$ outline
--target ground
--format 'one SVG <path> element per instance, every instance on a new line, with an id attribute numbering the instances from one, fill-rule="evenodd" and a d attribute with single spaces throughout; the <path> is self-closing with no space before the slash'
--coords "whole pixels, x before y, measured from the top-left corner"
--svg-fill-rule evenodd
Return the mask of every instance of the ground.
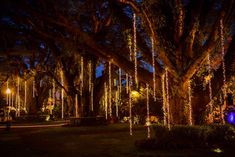
<path id="1" fill-rule="evenodd" d="M 61 157 L 129 157 L 171 157 L 202 156 L 212 157 L 221 156 L 228 156 L 228 154 L 222 154 L 224 153 L 217 154 L 204 150 L 145 150 L 135 147 L 135 141 L 137 140 L 146 138 L 146 129 L 142 126 L 136 126 L 133 132 L 133 136 L 129 136 L 129 129 L 127 124 L 117 124 L 113 125 L 93 127 L 64 127 L 42 128 L 35 128 L 11 129 L 9 132 L 4 129 L 0 129 L 0 156 L 7 157 L 14 157 L 18 156 L 31 157 L 54 157 L 52 156 Z"/>

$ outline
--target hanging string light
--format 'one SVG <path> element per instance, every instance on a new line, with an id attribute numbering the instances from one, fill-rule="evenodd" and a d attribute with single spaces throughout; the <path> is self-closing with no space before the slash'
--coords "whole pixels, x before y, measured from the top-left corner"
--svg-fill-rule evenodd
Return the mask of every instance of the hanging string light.
<path id="1" fill-rule="evenodd" d="M 122 85 L 122 81 L 121 76 L 122 78 L 122 71 L 120 67 L 119 70 L 119 82 L 118 80 L 119 84 L 119 88 L 118 93 L 119 91 L 118 95 L 119 93 L 119 102 L 121 99 Z"/>
<path id="2" fill-rule="evenodd" d="M 9 105 L 9 91 L 8 93 L 9 88 L 8 79 L 7 82 L 7 95 L 6 93 L 7 97 L 7 101 L 6 104 Z"/>
<path id="3" fill-rule="evenodd" d="M 61 88 L 61 118 L 64 119 L 64 92 L 63 88 Z M 64 86 L 63 73 L 62 68 L 60 73 L 61 79 L 61 83 L 62 87 Z"/>
<path id="4" fill-rule="evenodd" d="M 116 112 L 116 117 L 120 116 L 119 115 L 118 103 L 119 95 L 119 91 L 116 91 L 115 94 L 115 98 Z"/>
<path id="5" fill-rule="evenodd" d="M 78 96 L 79 95 L 75 94 L 75 116 L 77 119 L 78 115 Z"/>
<path id="6" fill-rule="evenodd" d="M 223 97 L 224 101 L 223 108 L 226 108 L 226 104 L 227 106 L 226 102 L 227 94 L 226 79 L 226 74 L 225 63 L 224 58 L 225 54 L 224 41 L 224 34 L 223 30 L 224 31 L 223 21 L 221 18 L 220 23 L 220 33 L 221 43 L 222 61 L 223 77 Z M 225 123 L 224 118 L 224 112 L 222 108 L 221 107 L 220 116 L 223 124 Z"/>
<path id="7" fill-rule="evenodd" d="M 165 72 L 166 77 L 165 75 L 166 87 L 166 102 L 167 116 L 167 122 L 168 128 L 170 131 L 171 127 L 170 115 L 171 117 L 170 113 L 170 109 L 169 94 L 169 81 L 168 74 L 168 70 L 166 67 L 166 74 Z"/>
<path id="8" fill-rule="evenodd" d="M 33 95 L 33 99 L 35 96 L 35 78 L 33 78 L 33 90 L 32 88 Z"/>
<path id="9" fill-rule="evenodd" d="M 89 81 L 89 92 L 91 92 L 92 76 L 92 68 L 91 61 L 90 59 L 88 63 L 88 67 Z"/>
<path id="10" fill-rule="evenodd" d="M 42 87 L 43 80 L 41 78 L 40 83 L 40 87 Z"/>
<path id="11" fill-rule="evenodd" d="M 137 62 L 137 53 L 136 38 L 136 15 L 134 12 L 133 17 L 133 50 L 134 58 L 134 62 L 135 74 L 134 72 L 135 78 L 135 82 L 137 86 L 138 84 L 138 72 L 137 65 L 138 67 Z"/>
<path id="12" fill-rule="evenodd" d="M 20 93 L 19 95 L 20 87 L 20 79 L 18 75 L 17 80 L 17 104 L 18 102 L 17 107 L 17 112 L 18 114 L 16 115 L 20 116 Z"/>
<path id="13" fill-rule="evenodd" d="M 104 98 L 105 104 L 104 102 L 105 106 L 105 116 L 107 121 L 108 115 L 108 89 L 105 81 L 104 86 L 104 91 L 105 95 Z"/>
<path id="14" fill-rule="evenodd" d="M 191 81 L 189 81 L 188 84 L 188 96 L 189 100 L 188 105 L 189 109 L 189 113 L 188 117 L 189 125 L 192 125 L 193 124 L 192 119 L 192 92 L 191 85 Z"/>
<path id="15" fill-rule="evenodd" d="M 55 106 L 55 80 L 53 78 L 53 83 L 52 96 L 53 106 Z"/>
<path id="16" fill-rule="evenodd" d="M 83 90 L 84 76 L 83 78 L 84 74 L 84 66 L 83 57 L 81 57 L 81 65 L 80 69 L 81 67 L 80 72 L 81 70 L 80 75 L 80 83 L 81 81 L 80 86 L 80 94 L 81 98 L 83 94 Z"/>
<path id="17" fill-rule="evenodd" d="M 111 68 L 111 63 L 110 61 L 108 66 L 109 80 L 109 88 L 108 92 L 109 96 L 108 98 L 109 102 L 109 114 L 111 118 L 112 116 L 112 83 Z"/>
<path id="18" fill-rule="evenodd" d="M 128 95 L 129 89 L 129 78 L 128 80 L 129 76 L 127 72 L 126 74 L 126 92 Z"/>
<path id="19" fill-rule="evenodd" d="M 162 87 L 162 93 L 163 103 L 162 107 L 163 115 L 163 121 L 165 127 L 167 125 L 167 121 L 166 106 L 166 98 L 165 83 L 165 75 L 166 74 L 162 75 L 161 79 Z"/>
<path id="20" fill-rule="evenodd" d="M 27 99 L 27 81 L 25 81 L 24 84 L 24 93 L 25 91 L 24 96 L 24 109 L 26 112 Z"/>
<path id="21" fill-rule="evenodd" d="M 209 75 L 208 79 L 209 93 L 209 97 L 210 101 L 208 105 L 209 113 L 209 120 L 212 121 L 213 121 L 212 118 L 213 120 L 213 103 L 212 90 L 211 77 L 212 79 L 211 71 L 211 67 L 210 63 L 211 65 L 210 55 L 207 56 L 208 58 L 207 57 L 208 61 L 208 71 Z M 210 119 L 211 117 L 212 119 Z"/>
<path id="22" fill-rule="evenodd" d="M 94 83 L 91 83 L 91 111 L 95 110 L 94 109 L 94 105 L 93 103 L 94 99 L 93 97 L 94 91 Z"/>
<path id="23" fill-rule="evenodd" d="M 155 56 L 154 45 L 154 41 L 152 36 L 151 38 L 152 52 L 152 59 L 153 73 L 153 96 L 155 102 L 156 100 L 156 78 L 155 63 Z"/>
<path id="24" fill-rule="evenodd" d="M 150 130 L 150 123 L 151 125 L 150 118 L 149 103 L 149 86 L 150 85 L 146 84 L 146 93 L 147 97 L 146 100 L 147 114 L 147 123 L 146 121 L 147 129 L 147 138 L 150 138 L 151 137 Z"/>
<path id="25" fill-rule="evenodd" d="M 131 90 L 131 86 L 132 78 L 131 76 L 130 76 L 129 80 L 130 78 L 129 83 L 129 131 L 130 135 L 133 135 L 132 126 L 132 103 Z"/>

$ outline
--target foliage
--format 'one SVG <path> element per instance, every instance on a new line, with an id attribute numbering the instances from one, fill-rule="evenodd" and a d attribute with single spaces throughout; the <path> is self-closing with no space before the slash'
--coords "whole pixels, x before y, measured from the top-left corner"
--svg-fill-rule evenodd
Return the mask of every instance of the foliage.
<path id="1" fill-rule="evenodd" d="M 170 130 L 165 126 L 159 126 L 159 125 L 153 127 L 155 132 L 155 143 L 154 143 L 156 148 L 219 148 L 231 148 L 235 146 L 235 128 L 229 125 L 218 125 L 196 126 L 175 126 L 170 129 L 172 130 Z"/>

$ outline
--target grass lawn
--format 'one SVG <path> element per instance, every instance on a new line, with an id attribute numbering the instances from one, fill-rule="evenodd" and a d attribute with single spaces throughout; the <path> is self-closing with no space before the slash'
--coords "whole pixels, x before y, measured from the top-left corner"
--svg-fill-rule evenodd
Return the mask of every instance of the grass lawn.
<path id="1" fill-rule="evenodd" d="M 219 156 L 228 156 L 230 155 L 221 153 L 219 154 L 213 153 L 209 151 L 203 150 L 146 150 L 140 149 L 135 147 L 134 142 L 137 140 L 146 138 L 146 130 L 141 126 L 135 127 L 133 132 L 133 136 L 129 136 L 129 129 L 127 124 L 117 124 L 113 125 L 106 126 L 88 127 L 68 127 L 46 128 L 37 128 L 15 129 L 8 132 L 4 130 L 0 130 L 0 157 L 12 157 L 10 156 L 18 157 L 60 157 L 64 156 L 65 157 L 175 157 L 198 156 L 214 157 Z"/>

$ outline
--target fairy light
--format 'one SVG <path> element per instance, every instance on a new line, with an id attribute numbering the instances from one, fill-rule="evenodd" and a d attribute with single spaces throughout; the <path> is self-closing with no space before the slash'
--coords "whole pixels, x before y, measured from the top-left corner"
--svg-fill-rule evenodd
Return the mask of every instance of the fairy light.
<path id="1" fill-rule="evenodd" d="M 33 90 L 32 88 L 33 95 L 33 99 L 35 96 L 35 78 L 33 78 Z"/>
<path id="2" fill-rule="evenodd" d="M 129 91 L 130 89 L 129 94 L 129 131 L 130 135 L 133 135 L 132 126 L 132 104 L 131 91 L 130 93 L 131 89 L 131 84 L 132 80 L 131 82 L 132 78 L 130 75 L 129 86 Z"/>
<path id="3" fill-rule="evenodd" d="M 63 88 L 61 88 L 61 118 L 64 119 L 64 92 Z M 62 69 L 60 73 L 61 79 L 61 83 L 62 87 L 64 86 L 63 73 Z"/>
<path id="4" fill-rule="evenodd" d="M 81 57 L 81 65 L 80 69 L 81 67 L 80 72 L 80 94 L 81 98 L 83 94 L 83 89 L 84 79 L 83 75 L 84 77 L 84 66 L 83 57 Z"/>
<path id="5" fill-rule="evenodd" d="M 168 70 L 166 67 L 166 74 L 165 72 L 166 77 L 165 75 L 166 87 L 166 102 L 167 116 L 167 123 L 169 131 L 171 129 L 171 125 L 170 122 L 171 124 L 170 118 L 171 114 L 170 116 L 170 110 L 169 95 L 169 81 L 168 74 Z"/>
<path id="6" fill-rule="evenodd" d="M 52 94 L 53 106 L 55 105 L 55 80 L 53 78 L 53 85 Z"/>
<path id="7" fill-rule="evenodd" d="M 146 84 L 146 93 L 147 97 L 146 100 L 147 114 L 147 123 L 146 121 L 147 129 L 147 138 L 150 138 L 151 137 L 150 130 L 150 122 L 149 107 L 149 86 L 150 85 Z"/>
<path id="8" fill-rule="evenodd" d="M 226 108 L 227 103 L 226 105 L 227 92 L 226 89 L 227 91 L 226 87 L 227 89 L 226 84 L 226 74 L 225 63 L 224 58 L 225 54 L 224 41 L 224 34 L 223 30 L 224 31 L 223 21 L 221 18 L 220 23 L 220 34 L 221 42 L 222 60 L 223 77 L 223 94 L 224 104 L 224 108 Z M 223 110 L 221 110 L 220 114 L 223 125 L 225 123 L 224 118 Z"/>
<path id="9" fill-rule="evenodd" d="M 152 36 L 151 40 L 152 50 L 152 59 L 153 73 L 153 96 L 155 102 L 156 100 L 156 78 L 155 63 L 155 56 L 154 45 L 154 41 Z"/>
<path id="10" fill-rule="evenodd" d="M 127 95 L 129 91 L 129 76 L 127 72 L 126 74 L 126 91 Z"/>
<path id="11" fill-rule="evenodd" d="M 188 116 L 189 125 L 193 125 L 192 118 L 192 92 L 191 85 L 191 81 L 189 81 L 188 84 L 188 96 L 189 100 L 188 104 L 189 110 L 189 116 L 188 114 L 189 118 Z"/>
<path id="12" fill-rule="evenodd" d="M 122 81 L 121 76 L 122 78 L 122 71 L 120 67 L 119 69 L 119 88 L 118 93 L 119 91 L 118 95 L 119 93 L 119 99 L 121 99 L 122 85 Z"/>
<path id="13" fill-rule="evenodd" d="M 7 100 L 6 104 L 9 105 L 9 94 L 7 92 L 6 96 L 7 94 Z M 7 79 L 7 90 L 9 90 L 9 84 Z"/>
<path id="14" fill-rule="evenodd" d="M 17 112 L 18 114 L 16 115 L 20 116 L 20 96 L 19 92 L 20 88 L 20 79 L 18 75 L 17 80 Z"/>
<path id="15" fill-rule="evenodd" d="M 25 81 L 24 84 L 24 93 L 25 91 L 24 96 L 24 109 L 26 112 L 27 99 L 27 81 Z"/>
<path id="16" fill-rule="evenodd" d="M 93 103 L 94 99 L 93 97 L 94 91 L 94 83 L 91 83 L 91 111 L 95 110 L 94 109 Z"/>
<path id="17" fill-rule="evenodd" d="M 118 104 L 119 92 L 117 90 L 115 93 L 115 98 L 116 112 L 116 117 L 120 116 L 119 115 L 118 111 L 119 113 Z"/>
<path id="18" fill-rule="evenodd" d="M 89 81 L 89 92 L 91 92 L 92 76 L 92 69 L 91 60 L 89 60 L 88 67 Z"/>
<path id="19" fill-rule="evenodd" d="M 209 114 L 213 114 L 212 111 L 213 113 L 213 100 L 212 93 L 212 89 L 211 76 L 212 78 L 211 73 L 211 67 L 210 63 L 211 65 L 210 55 L 207 56 L 208 58 L 207 57 L 208 61 L 208 67 L 209 79 L 208 83 L 209 89 L 209 97 L 210 101 L 208 105 L 209 110 Z M 212 116 L 211 118 L 213 118 L 213 115 Z M 209 119 L 211 120 L 213 119 Z"/>
<path id="20" fill-rule="evenodd" d="M 135 74 L 134 72 L 135 78 L 135 82 L 137 86 L 138 84 L 138 79 L 137 75 L 138 77 L 137 64 L 137 53 L 136 38 L 136 15 L 134 12 L 133 17 L 133 47 L 134 61 L 134 66 Z"/>
<path id="21" fill-rule="evenodd" d="M 165 127 L 167 124 L 167 118 L 166 114 L 167 116 L 166 111 L 166 98 L 165 83 L 165 75 L 166 74 L 162 75 L 161 79 L 162 87 L 162 93 L 163 103 L 162 107 L 163 115 L 163 121 Z"/>
<path id="22" fill-rule="evenodd" d="M 42 87 L 43 80 L 40 80 L 40 87 Z"/>
<path id="23" fill-rule="evenodd" d="M 112 94 L 112 83 L 111 68 L 111 63 L 110 61 L 108 67 L 109 79 L 108 94 L 109 94 L 108 98 L 109 102 L 109 114 L 111 118 L 112 116 L 112 98 L 111 100 Z"/>
<path id="24" fill-rule="evenodd" d="M 75 94 L 75 116 L 77 119 L 78 115 L 78 96 L 79 95 Z"/>
<path id="25" fill-rule="evenodd" d="M 104 102 L 105 106 L 105 117 L 107 120 L 108 116 L 108 95 L 107 91 L 108 93 L 108 89 L 105 81 L 104 86 L 104 91 L 105 95 L 104 98 L 105 104 Z"/>
<path id="26" fill-rule="evenodd" d="M 11 94 L 11 106 L 14 107 L 14 96 L 12 91 Z"/>

